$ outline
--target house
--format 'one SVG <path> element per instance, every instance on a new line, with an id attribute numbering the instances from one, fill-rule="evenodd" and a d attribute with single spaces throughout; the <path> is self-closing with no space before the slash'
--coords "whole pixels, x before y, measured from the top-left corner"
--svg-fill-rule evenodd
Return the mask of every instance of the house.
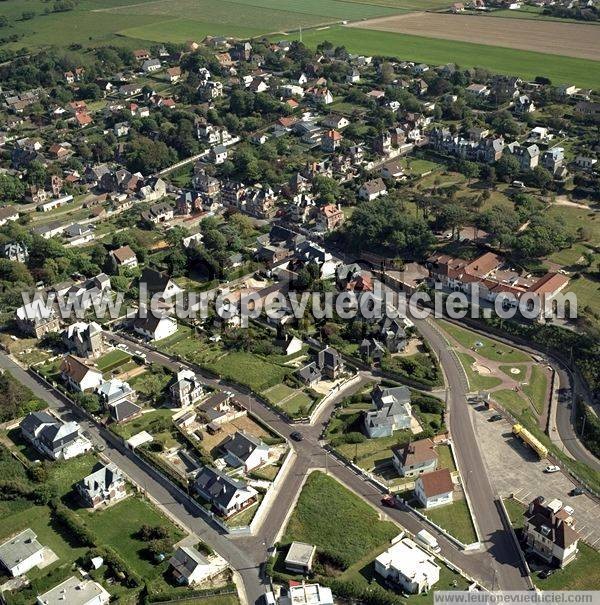
<path id="1" fill-rule="evenodd" d="M 263 465 L 268 462 L 270 450 L 269 446 L 259 439 L 250 434 L 240 431 L 236 431 L 222 446 L 226 453 L 225 458 L 229 465 L 235 468 L 242 468 L 247 473 Z"/>
<path id="2" fill-rule="evenodd" d="M 159 203 L 151 206 L 148 211 L 142 212 L 142 218 L 145 220 L 154 224 L 158 224 L 170 221 L 174 218 L 174 209 L 167 203 Z"/>
<path id="3" fill-rule="evenodd" d="M 109 593 L 98 583 L 90 579 L 83 580 L 73 576 L 38 597 L 35 605 L 105 605 L 109 603 L 111 597 Z"/>
<path id="4" fill-rule="evenodd" d="M 321 140 L 321 147 L 323 151 L 327 152 L 332 153 L 338 149 L 340 145 L 343 138 L 341 134 L 336 130 L 329 130 L 323 136 Z"/>
<path id="5" fill-rule="evenodd" d="M 312 91 L 309 91 L 312 99 L 315 103 L 322 105 L 328 105 L 334 102 L 334 98 L 332 94 L 327 87 L 312 89 Z"/>
<path id="6" fill-rule="evenodd" d="M 66 423 L 45 411 L 29 413 L 20 424 L 21 435 L 41 453 L 54 460 L 62 459 L 66 460 L 80 455 L 90 450 L 92 446 L 91 442 L 80 434 L 80 427 L 77 422 L 71 421 Z"/>
<path id="7" fill-rule="evenodd" d="M 424 551 L 414 542 L 408 538 L 404 538 L 396 543 L 375 559 L 374 568 L 375 572 L 389 583 L 398 586 L 402 592 L 410 594 L 419 594 L 429 591 L 439 580 L 440 568 L 435 561 L 434 556 Z"/>
<path id="8" fill-rule="evenodd" d="M 169 566 L 176 583 L 180 585 L 190 586 L 199 583 L 208 578 L 212 571 L 212 566 L 206 558 L 193 547 L 183 546 L 178 547 L 169 561 Z"/>
<path id="9" fill-rule="evenodd" d="M 398 180 L 404 177 L 404 170 L 399 159 L 394 159 L 382 165 L 380 169 L 380 174 L 382 178 L 387 179 L 394 180 Z"/>
<path id="10" fill-rule="evenodd" d="M 24 243 L 18 242 L 10 243 L 4 245 L 3 250 L 3 256 L 9 260 L 22 263 L 26 263 L 29 257 L 29 252 L 28 248 Z"/>
<path id="11" fill-rule="evenodd" d="M 403 323 L 398 319 L 386 317 L 381 324 L 380 329 L 380 337 L 385 346 L 390 353 L 396 353 L 401 352 L 405 349 L 407 342 L 407 335 Z"/>
<path id="12" fill-rule="evenodd" d="M 136 398 L 136 394 L 133 388 L 127 382 L 115 377 L 108 380 L 104 380 L 101 385 L 97 388 L 96 392 L 104 406 L 108 408 L 126 400 L 130 401 Z"/>
<path id="13" fill-rule="evenodd" d="M 125 481 L 123 475 L 116 465 L 112 464 L 108 464 L 98 463 L 94 468 L 91 474 L 86 477 L 76 484 L 76 490 L 86 507 L 94 509 L 104 504 L 108 505 L 127 496 Z"/>
<path id="14" fill-rule="evenodd" d="M 100 354 L 104 350 L 103 334 L 101 326 L 95 322 L 85 323 L 87 322 L 77 322 L 68 326 L 62 333 L 62 340 L 68 351 L 81 358 L 88 357 L 94 357 Z"/>
<path id="15" fill-rule="evenodd" d="M 160 301 L 168 301 L 175 296 L 183 291 L 170 277 L 166 271 L 160 271 L 150 268 L 144 268 L 139 279 L 139 285 L 140 289 L 145 288 L 149 298 L 157 299 Z"/>
<path id="16" fill-rule="evenodd" d="M 296 370 L 295 375 L 301 382 L 307 386 L 313 386 L 322 380 L 322 376 L 321 372 L 316 363 L 314 361 Z"/>
<path id="17" fill-rule="evenodd" d="M 26 573 L 35 567 L 41 565 L 44 560 L 44 547 L 38 542 L 37 537 L 34 531 L 28 528 L 4 542 L 0 546 L 0 565 L 13 577 L 17 577 Z"/>
<path id="18" fill-rule="evenodd" d="M 316 554 L 316 546 L 301 542 L 292 542 L 289 547 L 287 554 L 284 561 L 284 565 L 287 570 L 293 573 L 304 574 L 309 574 L 312 570 L 312 566 L 315 554 Z"/>
<path id="19" fill-rule="evenodd" d="M 364 427 L 369 438 L 375 438 L 391 436 L 395 431 L 410 428 L 412 416 L 411 395 L 410 390 L 406 386 L 383 388 L 379 384 L 372 390 L 372 409 L 364 413 Z"/>
<path id="20" fill-rule="evenodd" d="M 173 317 L 165 315 L 157 314 L 151 312 L 145 317 L 138 315 L 133 322 L 133 330 L 145 338 L 151 341 L 160 340 L 174 334 L 177 330 L 177 320 Z"/>
<path id="21" fill-rule="evenodd" d="M 202 385 L 193 371 L 188 369 L 183 369 L 178 372 L 176 382 L 170 388 L 171 399 L 174 405 L 178 407 L 185 407 L 193 405 L 204 396 L 204 390 Z"/>
<path id="22" fill-rule="evenodd" d="M 531 170 L 538 165 L 540 153 L 539 147 L 535 143 L 526 147 L 517 144 L 513 145 L 511 150 L 509 149 L 513 156 L 518 160 L 522 171 Z"/>
<path id="23" fill-rule="evenodd" d="M 166 72 L 170 82 L 175 83 L 179 81 L 181 77 L 182 74 L 181 69 L 178 65 L 174 67 L 168 68 Z"/>
<path id="24" fill-rule="evenodd" d="M 580 156 L 582 155 L 576 157 L 575 161 L 575 165 L 580 168 L 588 170 L 592 168 L 596 164 L 598 160 L 595 158 L 587 156 Z"/>
<path id="25" fill-rule="evenodd" d="M 385 184 L 381 178 L 377 178 L 366 182 L 360 187 L 358 194 L 360 198 L 369 201 L 376 199 L 382 195 L 387 194 L 387 189 Z"/>
<path id="26" fill-rule="evenodd" d="M 128 421 L 140 415 L 142 411 L 141 407 L 127 399 L 125 399 L 108 407 L 108 411 L 111 419 L 115 422 L 119 423 Z"/>
<path id="27" fill-rule="evenodd" d="M 334 605 L 334 600 L 331 588 L 322 586 L 319 583 L 307 584 L 303 582 L 302 584 L 290 585 L 287 591 L 287 596 L 281 596 L 279 600 L 279 605 Z"/>
<path id="28" fill-rule="evenodd" d="M 336 130 L 340 130 L 348 126 L 350 122 L 346 117 L 339 115 L 335 114 L 331 114 L 322 121 L 322 125 L 330 129 Z"/>
<path id="29" fill-rule="evenodd" d="M 2 206 L 0 209 L 0 227 L 6 225 L 9 221 L 13 222 L 19 219 L 19 213 L 17 209 L 13 206 Z"/>
<path id="30" fill-rule="evenodd" d="M 109 254 L 112 262 L 115 269 L 126 268 L 134 268 L 138 266 L 138 260 L 136 255 L 129 245 L 125 245 L 109 252 Z"/>
<path id="31" fill-rule="evenodd" d="M 224 163 L 227 160 L 228 154 L 227 148 L 223 145 L 218 145 L 211 148 L 210 151 L 209 156 L 212 162 L 217 165 Z"/>
<path id="32" fill-rule="evenodd" d="M 343 371 L 344 367 L 343 361 L 341 355 L 332 347 L 327 347 L 319 352 L 317 358 L 317 364 L 320 371 L 323 376 L 331 380 L 336 380 Z"/>
<path id="33" fill-rule="evenodd" d="M 150 59 L 150 54 L 148 50 L 144 49 L 138 49 L 133 51 L 133 55 L 136 60 L 139 61 L 144 61 Z"/>
<path id="34" fill-rule="evenodd" d="M 330 231 L 334 230 L 343 224 L 344 220 L 344 213 L 339 205 L 332 204 L 328 204 L 320 208 L 317 221 L 319 226 L 325 231 Z"/>
<path id="35" fill-rule="evenodd" d="M 530 503 L 524 514 L 524 522 L 523 533 L 527 548 L 551 564 L 557 567 L 564 567 L 574 559 L 578 551 L 578 541 L 580 537 L 576 530 L 571 526 L 570 517 L 560 500 L 553 500 L 547 503 L 543 497 L 539 496 Z"/>
<path id="36" fill-rule="evenodd" d="M 416 478 L 414 492 L 415 496 L 422 506 L 427 509 L 451 503 L 453 500 L 453 495 L 454 487 L 450 471 L 446 468 L 423 474 Z"/>
<path id="37" fill-rule="evenodd" d="M 392 463 L 400 475 L 404 477 L 413 477 L 436 470 L 438 462 L 438 458 L 433 441 L 428 438 L 412 442 L 400 447 L 396 446 L 392 448 Z"/>
<path id="38" fill-rule="evenodd" d="M 79 358 L 69 354 L 63 360 L 60 367 L 61 376 L 71 390 L 82 392 L 98 389 L 102 382 L 102 372 L 87 365 L 84 359 Z"/>
<path id="39" fill-rule="evenodd" d="M 466 87 L 466 92 L 475 97 L 485 97 L 489 96 L 491 92 L 487 85 L 483 84 L 478 84 L 474 83 Z"/>
<path id="40" fill-rule="evenodd" d="M 221 472 L 206 465 L 197 475 L 194 482 L 194 488 L 201 497 L 210 502 L 215 509 L 224 517 L 228 517 L 246 508 L 251 505 L 256 501 L 258 494 L 256 490 L 242 481 L 236 480 Z"/>
<path id="41" fill-rule="evenodd" d="M 54 332 L 60 330 L 60 321 L 53 307 L 48 306 L 41 298 L 36 298 L 31 302 L 19 308 L 15 311 L 15 318 L 18 329 L 23 333 L 34 336 L 38 339 L 50 332 Z"/>

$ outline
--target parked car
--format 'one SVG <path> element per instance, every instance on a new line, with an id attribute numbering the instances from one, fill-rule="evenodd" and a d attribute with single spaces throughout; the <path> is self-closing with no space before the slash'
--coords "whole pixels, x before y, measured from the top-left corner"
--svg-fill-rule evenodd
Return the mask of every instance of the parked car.
<path id="1" fill-rule="evenodd" d="M 570 506 L 566 506 L 565 505 L 564 510 L 568 515 L 573 516 L 575 512 L 574 508 Z"/>
<path id="2" fill-rule="evenodd" d="M 544 570 L 539 573 L 539 578 L 543 579 L 547 579 L 548 578 L 556 572 L 556 569 L 549 568 Z"/>
<path id="3" fill-rule="evenodd" d="M 570 496 L 577 496 L 585 494 L 583 488 L 579 487 L 575 487 L 569 492 Z"/>
<path id="4" fill-rule="evenodd" d="M 502 415 L 498 414 L 494 414 L 487 420 L 490 422 L 495 422 L 503 419 Z"/>
<path id="5" fill-rule="evenodd" d="M 382 497 L 381 502 L 382 505 L 387 507 L 394 508 L 398 508 L 399 503 L 395 495 L 389 494 L 387 494 Z"/>
<path id="6" fill-rule="evenodd" d="M 555 465 L 549 465 L 545 467 L 544 472 L 547 473 L 555 473 L 560 471 L 560 467 Z"/>
<path id="7" fill-rule="evenodd" d="M 291 439 L 298 442 L 303 440 L 303 436 L 299 431 L 295 431 L 290 434 Z"/>

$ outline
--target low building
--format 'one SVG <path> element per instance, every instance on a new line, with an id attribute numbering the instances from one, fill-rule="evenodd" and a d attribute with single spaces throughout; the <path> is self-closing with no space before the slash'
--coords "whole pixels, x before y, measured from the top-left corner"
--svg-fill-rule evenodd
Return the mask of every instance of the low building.
<path id="1" fill-rule="evenodd" d="M 209 561 L 199 552 L 195 548 L 183 546 L 177 549 L 169 561 L 171 572 L 177 584 L 189 586 L 200 583 L 211 575 L 212 571 L 212 567 Z"/>
<path id="2" fill-rule="evenodd" d="M 72 576 L 52 589 L 37 597 L 37 605 L 105 605 L 109 603 L 110 599 L 110 594 L 98 583 L 90 579 L 83 580 L 76 577 Z"/>
<path id="3" fill-rule="evenodd" d="M 387 190 L 386 186 L 384 182 L 381 178 L 377 178 L 366 182 L 359 188 L 358 195 L 361 199 L 369 201 L 376 199 L 381 196 L 387 194 Z"/>
<path id="4" fill-rule="evenodd" d="M 203 467 L 196 477 L 194 484 L 194 488 L 200 496 L 212 504 L 212 505 L 223 517 L 228 517 L 250 506 L 256 501 L 258 494 L 256 490 L 242 481 L 236 480 L 221 472 L 211 467 Z"/>
<path id="5" fill-rule="evenodd" d="M 419 594 L 430 590 L 439 580 L 440 568 L 436 563 L 434 557 L 420 548 L 410 539 L 404 538 L 375 559 L 374 569 L 376 573 L 390 583 L 396 585 L 404 592 L 411 594 Z"/>
<path id="6" fill-rule="evenodd" d="M 127 495 L 125 480 L 120 470 L 113 464 L 104 465 L 100 463 L 94 467 L 94 469 L 92 473 L 76 484 L 76 489 L 85 506 L 94 509 L 104 504 L 110 504 L 123 498 Z"/>
<path id="7" fill-rule="evenodd" d="M 578 551 L 578 545 L 579 535 L 569 522 L 570 516 L 565 510 L 561 501 L 555 500 L 546 503 L 544 498 L 540 496 L 531 502 L 524 514 L 525 519 L 523 532 L 527 548 L 551 564 L 562 568 L 574 559 Z"/>
<path id="8" fill-rule="evenodd" d="M 32 530 L 28 528 L 4 542 L 0 546 L 0 565 L 5 568 L 12 577 L 17 577 L 26 573 L 43 562 L 44 558 L 44 547 L 37 541 L 37 536 Z"/>
<path id="9" fill-rule="evenodd" d="M 288 550 L 284 563 L 286 570 L 287 570 L 293 573 L 308 574 L 312 571 L 313 560 L 316 553 L 316 546 L 301 542 L 292 542 Z"/>
<path id="10" fill-rule="evenodd" d="M 436 470 L 438 458 L 433 441 L 430 439 L 423 439 L 409 443 L 402 447 L 392 447 L 392 461 L 394 466 L 400 475 L 406 477 L 413 477 Z"/>
<path id="11" fill-rule="evenodd" d="M 309 584 L 303 583 L 300 585 L 289 586 L 287 590 L 287 595 L 280 596 L 279 605 L 334 605 L 334 601 L 332 592 L 330 588 L 322 586 L 317 583 Z"/>
<path id="12" fill-rule="evenodd" d="M 454 487 L 450 471 L 446 468 L 438 470 L 420 475 L 415 482 L 414 494 L 418 501 L 424 508 L 428 509 L 443 505 L 452 503 Z"/>
<path id="13" fill-rule="evenodd" d="M 269 446 L 259 439 L 250 434 L 241 431 L 237 431 L 234 435 L 230 436 L 226 442 L 222 446 L 226 453 L 226 460 L 230 466 L 243 468 L 245 472 L 249 472 L 263 465 L 268 462 L 270 451 Z"/>

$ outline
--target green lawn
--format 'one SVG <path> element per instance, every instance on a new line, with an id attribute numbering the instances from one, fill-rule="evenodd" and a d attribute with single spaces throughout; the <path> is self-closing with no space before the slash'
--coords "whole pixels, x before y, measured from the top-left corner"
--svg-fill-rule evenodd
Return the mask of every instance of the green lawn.
<path id="1" fill-rule="evenodd" d="M 477 537 L 475 531 L 468 508 L 466 500 L 457 500 L 450 504 L 422 511 L 427 517 L 465 544 L 469 544 L 477 541 Z"/>
<path id="2" fill-rule="evenodd" d="M 284 384 L 279 384 L 266 390 L 263 394 L 266 398 L 268 400 L 275 405 L 279 404 L 284 398 L 292 396 L 296 391 L 292 388 Z"/>
<path id="3" fill-rule="evenodd" d="M 366 470 L 371 470 L 391 463 L 392 453 L 392 447 L 404 444 L 409 440 L 410 436 L 409 431 L 396 431 L 392 436 L 370 439 L 366 439 L 364 442 L 356 444 L 343 444 L 336 447 L 345 456 L 351 460 L 355 460 L 358 465 Z"/>
<path id="4" fill-rule="evenodd" d="M 523 527 L 524 523 L 524 519 L 523 515 L 525 508 L 522 504 L 513 498 L 508 498 L 503 501 L 508 514 L 512 525 L 515 529 L 519 529 Z"/>
<path id="5" fill-rule="evenodd" d="M 505 375 L 518 382 L 525 380 L 526 375 L 527 371 L 527 366 L 523 365 L 515 364 L 505 365 L 500 366 L 500 369 Z M 519 373 L 514 374 L 510 371 L 515 368 L 519 370 Z"/>
<path id="6" fill-rule="evenodd" d="M 495 400 L 510 413 L 514 416 L 517 417 L 521 416 L 525 411 L 530 409 L 529 403 L 517 392 L 509 389 L 503 389 L 493 392 L 492 397 Z"/>
<path id="7" fill-rule="evenodd" d="M 534 574 L 533 579 L 538 589 L 545 591 L 556 590 L 600 590 L 600 553 L 586 544 L 580 541 L 578 546 L 579 550 L 576 560 L 571 562 L 564 568 L 559 570 L 547 579 L 540 579 L 537 574 Z"/>
<path id="8" fill-rule="evenodd" d="M 481 357 L 494 361 L 501 361 L 511 363 L 528 362 L 532 359 L 525 353 L 513 347 L 508 346 L 479 334 L 458 326 L 452 323 L 443 320 L 438 322 L 439 326 L 464 347 L 475 350 Z M 475 343 L 480 343 L 483 345 L 475 348 Z"/>
<path id="9" fill-rule="evenodd" d="M 482 391 L 491 389 L 501 384 L 501 379 L 497 377 L 489 375 L 484 375 L 480 374 L 473 369 L 473 365 L 476 359 L 465 353 L 461 352 L 456 352 L 465 370 L 469 384 L 470 391 Z"/>
<path id="10" fill-rule="evenodd" d="M 131 360 L 131 355 L 119 349 L 115 349 L 98 358 L 96 362 L 98 369 L 104 373 L 113 370 L 126 363 Z"/>
<path id="11" fill-rule="evenodd" d="M 448 468 L 452 472 L 456 471 L 456 467 L 454 459 L 452 455 L 451 449 L 449 445 L 441 444 L 436 446 L 436 451 L 438 455 L 438 468 Z"/>
<path id="12" fill-rule="evenodd" d="M 321 472 L 313 472 L 308 478 L 302 490 L 297 504 L 286 528 L 282 543 L 288 544 L 292 541 L 302 541 L 316 545 L 318 551 L 332 556 L 346 568 L 352 565 L 375 549 L 382 548 L 400 532 L 395 524 L 378 520 L 378 513 L 359 497 L 332 478 Z"/>
<path id="13" fill-rule="evenodd" d="M 144 551 L 146 546 L 144 542 L 137 539 L 136 535 L 142 524 L 166 527 L 174 541 L 180 540 L 184 535 L 163 515 L 147 501 L 139 497 L 131 496 L 105 510 L 90 512 L 86 510 L 78 511 L 86 524 L 105 544 L 110 546 L 130 565 L 132 569 L 146 579 L 152 578 L 157 572 L 157 566 L 147 558 Z"/>
<path id="14" fill-rule="evenodd" d="M 548 379 L 544 371 L 539 366 L 535 365 L 531 369 L 531 373 L 529 383 L 523 386 L 523 391 L 531 400 L 537 412 L 541 414 L 543 411 L 547 398 Z"/>
<path id="15" fill-rule="evenodd" d="M 125 439 L 128 439 L 134 435 L 142 431 L 146 431 L 152 434 L 156 434 L 158 428 L 160 433 L 164 432 L 165 428 L 172 423 L 173 411 L 168 409 L 157 409 L 145 413 L 131 421 L 116 425 L 111 426 L 112 430 Z"/>
<path id="16" fill-rule="evenodd" d="M 529 80 L 541 75 L 549 78 L 555 83 L 571 83 L 584 87 L 596 88 L 598 84 L 598 62 L 588 60 L 472 43 L 353 28 L 349 27 L 336 26 L 325 29 L 317 29 L 303 32 L 303 42 L 312 48 L 326 39 L 336 46 L 345 45 L 349 52 L 361 54 L 393 56 L 405 60 L 443 65 L 450 60 L 458 64 L 463 68 L 474 67 L 482 67 L 494 72 L 517 76 Z"/>

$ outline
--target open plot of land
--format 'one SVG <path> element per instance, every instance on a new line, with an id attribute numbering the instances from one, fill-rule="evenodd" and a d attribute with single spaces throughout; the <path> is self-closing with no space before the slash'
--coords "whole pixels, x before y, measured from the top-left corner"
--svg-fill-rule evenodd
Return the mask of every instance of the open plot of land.
<path id="1" fill-rule="evenodd" d="M 511 48 L 596 60 L 600 60 L 600 39 L 596 25 L 582 25 L 547 21 L 537 23 L 533 26 L 530 20 L 513 19 L 508 27 L 502 22 L 476 16 L 433 13 L 414 13 L 412 14 L 378 18 L 353 25 L 354 27 L 399 33 L 403 33 Z"/>
<path id="2" fill-rule="evenodd" d="M 341 562 L 347 567 L 355 563 L 375 548 L 381 548 L 399 533 L 399 528 L 393 523 L 380 521 L 377 512 L 366 503 L 334 479 L 320 472 L 313 472 L 307 479 L 285 532 L 282 542 L 301 541 L 316 545 L 318 551 L 329 554 Z"/>
<path id="3" fill-rule="evenodd" d="M 465 544 L 469 544 L 477 541 L 477 537 L 475 532 L 466 500 L 457 500 L 450 504 L 424 511 L 424 514 L 435 523 L 447 530 L 451 534 Z"/>
<path id="4" fill-rule="evenodd" d="M 590 60 L 528 51 L 518 49 L 466 42 L 340 26 L 336 26 L 303 32 L 303 42 L 314 49 L 321 41 L 328 40 L 335 46 L 344 45 L 350 53 L 392 56 L 400 59 L 439 65 L 447 64 L 449 60 L 459 64 L 461 68 L 480 67 L 499 73 L 516 76 L 526 79 L 532 79 L 540 75 L 548 77 L 555 83 L 567 83 L 593 88 L 597 86 L 598 62 Z M 298 38 L 298 34 L 291 34 L 290 39 Z"/>

